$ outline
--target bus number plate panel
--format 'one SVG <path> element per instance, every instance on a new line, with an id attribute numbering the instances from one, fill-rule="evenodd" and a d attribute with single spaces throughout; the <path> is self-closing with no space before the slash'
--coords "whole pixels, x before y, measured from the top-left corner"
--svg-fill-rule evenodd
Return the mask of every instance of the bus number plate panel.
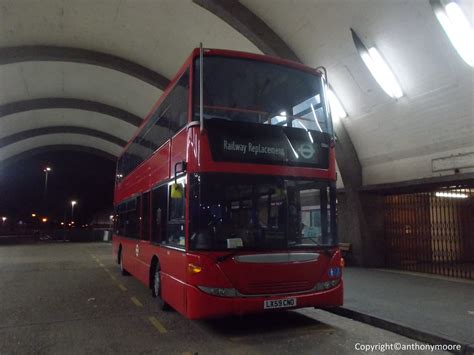
<path id="1" fill-rule="evenodd" d="M 266 300 L 264 302 L 264 309 L 268 309 L 285 308 L 292 307 L 296 306 L 297 302 L 296 298 L 284 298 L 286 299 L 282 299 Z"/>

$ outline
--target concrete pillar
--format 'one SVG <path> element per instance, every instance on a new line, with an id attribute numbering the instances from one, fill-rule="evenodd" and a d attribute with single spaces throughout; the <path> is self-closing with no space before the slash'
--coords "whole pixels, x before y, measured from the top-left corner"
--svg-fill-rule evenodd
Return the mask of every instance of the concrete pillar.
<path id="1" fill-rule="evenodd" d="M 383 267 L 385 262 L 384 245 L 383 214 L 383 196 L 376 194 L 362 193 L 354 189 L 345 189 L 338 192 L 337 196 L 338 200 L 338 226 L 339 238 L 341 242 L 351 243 L 352 247 L 352 252 L 347 259 L 348 264 L 352 265 L 370 267 Z"/>

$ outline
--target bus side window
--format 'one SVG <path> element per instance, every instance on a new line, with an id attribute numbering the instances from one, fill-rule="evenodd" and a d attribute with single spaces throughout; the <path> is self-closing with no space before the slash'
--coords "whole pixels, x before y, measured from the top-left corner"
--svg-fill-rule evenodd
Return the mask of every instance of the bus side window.
<path id="1" fill-rule="evenodd" d="M 141 224 L 141 239 L 144 240 L 149 240 L 150 238 L 150 201 L 149 196 L 150 198 L 150 192 L 147 192 L 143 194 L 142 199 L 142 212 L 141 217 L 142 215 Z"/>
<path id="2" fill-rule="evenodd" d="M 167 208 L 167 185 L 164 185 L 157 188 L 152 191 L 152 210 L 151 216 L 152 220 L 151 227 L 151 240 L 155 243 L 159 243 L 165 240 Z"/>
<path id="3" fill-rule="evenodd" d="M 166 115 L 168 119 L 171 135 L 173 135 L 186 125 L 188 118 L 188 105 L 189 83 L 189 68 L 181 77 L 173 89 L 169 96 L 170 104 L 170 108 Z"/>
<path id="4" fill-rule="evenodd" d="M 114 222 L 114 233 L 117 235 L 123 235 L 122 232 L 123 218 L 121 214 L 121 212 L 123 208 L 123 204 L 118 204 L 115 209 Z"/>
<path id="5" fill-rule="evenodd" d="M 183 183 L 179 183 L 177 186 L 173 184 L 169 186 L 169 215 L 167 235 L 167 243 L 175 245 L 181 247 L 185 247 L 185 225 L 184 221 L 185 205 L 185 186 Z"/>
<path id="6" fill-rule="evenodd" d="M 134 239 L 139 239 L 140 229 L 140 212 L 141 196 L 139 196 L 133 199 L 132 199 L 127 202 L 127 211 L 126 215 L 127 217 L 125 235 L 126 237 Z"/>

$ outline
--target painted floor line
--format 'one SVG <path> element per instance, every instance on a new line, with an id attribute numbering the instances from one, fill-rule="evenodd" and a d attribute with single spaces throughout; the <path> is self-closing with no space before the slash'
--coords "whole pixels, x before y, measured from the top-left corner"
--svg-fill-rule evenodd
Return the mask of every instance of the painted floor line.
<path id="1" fill-rule="evenodd" d="M 131 301 L 138 307 L 143 307 L 143 305 L 135 296 L 131 296 L 133 297 L 130 297 Z"/>
<path id="2" fill-rule="evenodd" d="M 157 318 L 152 316 L 148 318 L 149 320 L 156 329 L 161 333 L 167 333 L 167 331 L 166 329 Z"/>
<path id="3" fill-rule="evenodd" d="M 116 285 L 123 291 L 127 291 L 127 289 L 123 284 L 119 283 Z"/>

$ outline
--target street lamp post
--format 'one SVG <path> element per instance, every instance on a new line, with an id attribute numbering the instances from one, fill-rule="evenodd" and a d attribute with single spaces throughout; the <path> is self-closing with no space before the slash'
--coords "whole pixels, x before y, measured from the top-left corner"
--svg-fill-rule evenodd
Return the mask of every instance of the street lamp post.
<path id="1" fill-rule="evenodd" d="M 2 222 L 2 231 L 4 234 L 5 224 L 5 223 L 7 219 L 7 217 L 3 216 L 2 218 L 1 216 Z"/>
<path id="2" fill-rule="evenodd" d="M 48 173 L 52 171 L 51 167 L 45 167 L 43 171 L 44 171 L 45 175 L 45 178 L 44 193 L 46 199 L 47 191 L 48 175 Z"/>
<path id="3" fill-rule="evenodd" d="M 71 202 L 71 222 L 73 222 L 74 218 L 74 207 L 77 203 L 77 201 L 73 200 Z"/>
<path id="4" fill-rule="evenodd" d="M 47 213 L 48 211 L 47 191 L 48 178 L 48 174 L 52 171 L 52 168 L 48 166 L 46 167 L 45 167 L 43 171 L 45 174 L 44 193 L 44 213 Z"/>

